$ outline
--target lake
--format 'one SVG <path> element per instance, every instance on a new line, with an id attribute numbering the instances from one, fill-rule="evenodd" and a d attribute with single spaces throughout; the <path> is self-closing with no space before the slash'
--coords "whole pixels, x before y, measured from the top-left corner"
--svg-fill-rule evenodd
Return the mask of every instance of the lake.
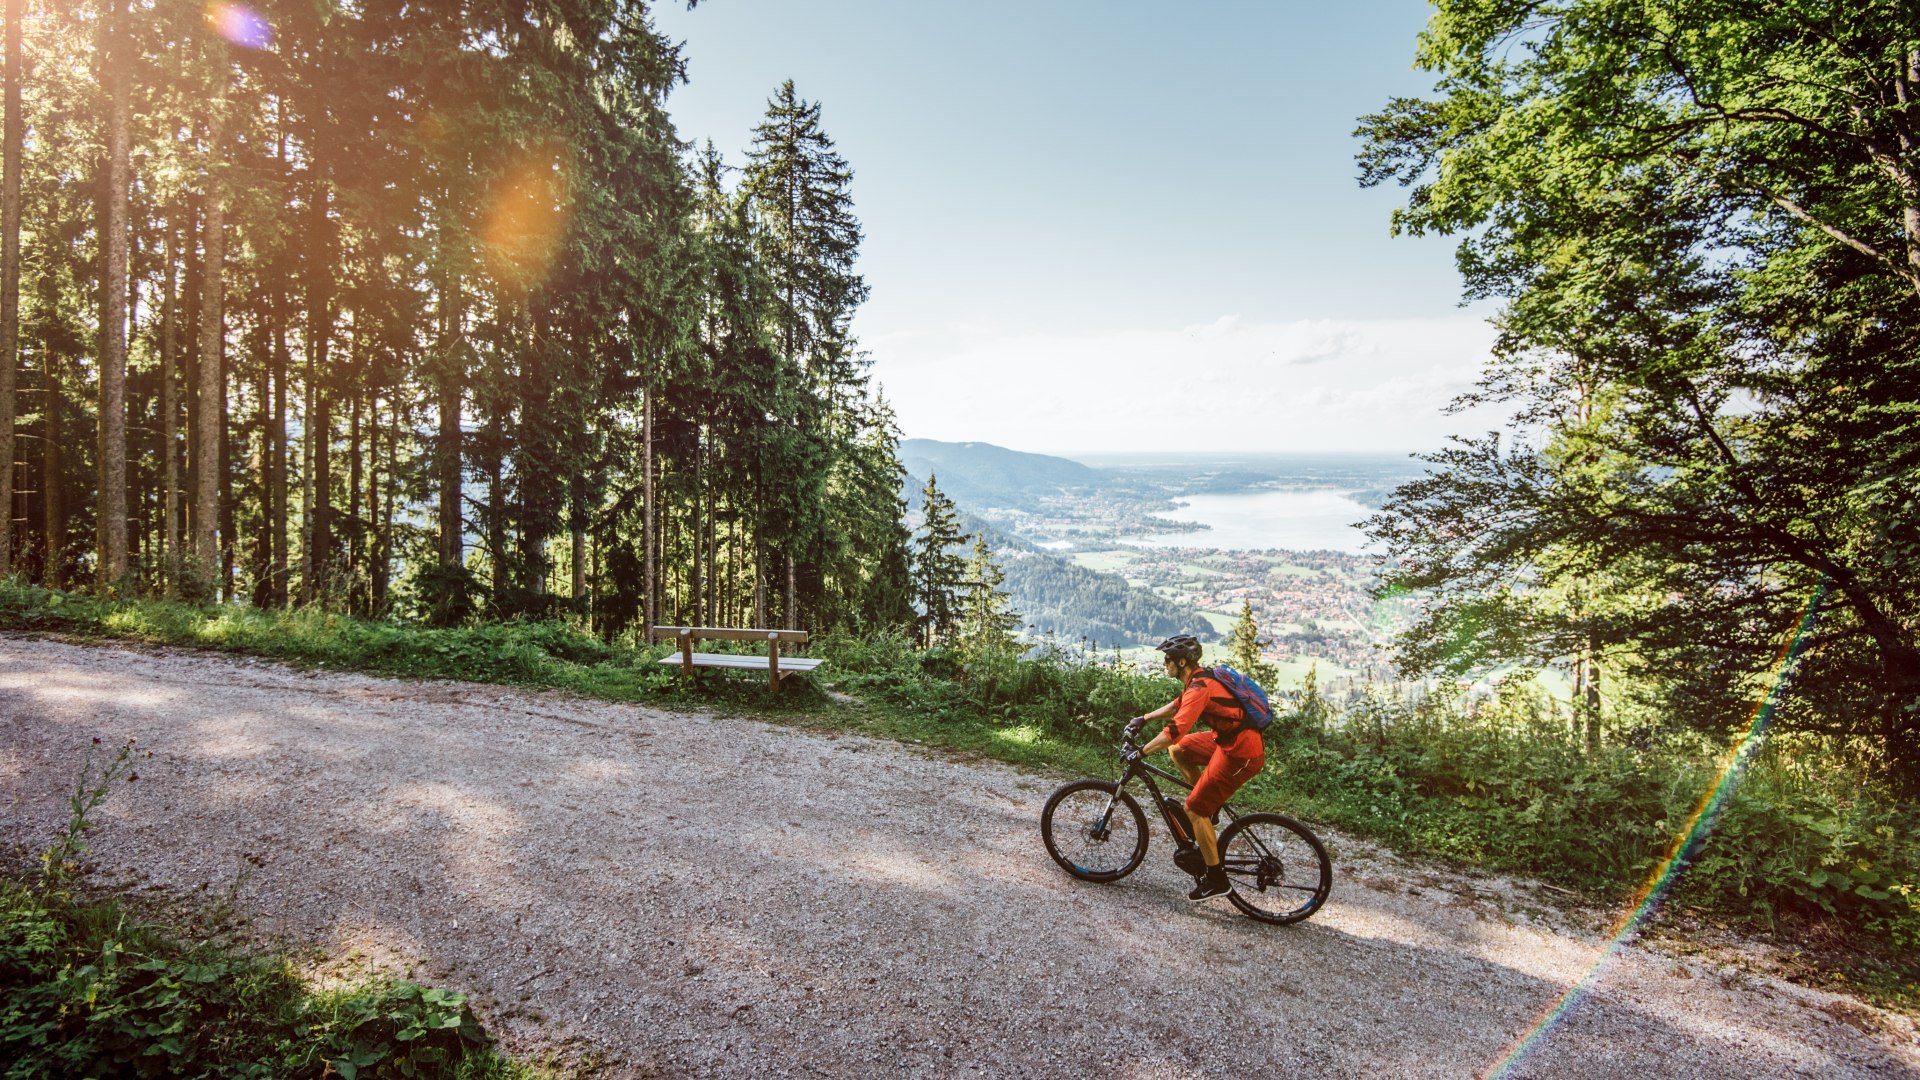
<path id="1" fill-rule="evenodd" d="M 1176 522 L 1196 522 L 1210 528 L 1186 532 L 1122 538 L 1124 544 L 1153 547 L 1205 547 L 1232 550 L 1288 549 L 1293 550 L 1332 550 L 1350 553 L 1361 553 L 1367 537 L 1353 525 L 1373 512 L 1341 490 L 1285 490 L 1227 494 L 1197 494 L 1176 499 L 1177 510 L 1160 516 Z"/>

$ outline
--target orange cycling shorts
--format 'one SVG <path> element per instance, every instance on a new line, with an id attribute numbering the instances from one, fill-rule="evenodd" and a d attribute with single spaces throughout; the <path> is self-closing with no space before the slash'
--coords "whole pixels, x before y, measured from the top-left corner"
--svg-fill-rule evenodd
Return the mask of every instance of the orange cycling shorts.
<path id="1" fill-rule="evenodd" d="M 1191 732 L 1176 743 L 1173 751 L 1193 762 L 1205 758 L 1206 766 L 1184 803 L 1191 813 L 1211 817 L 1242 786 L 1264 767 L 1264 742 L 1258 730 L 1242 730 L 1226 750 L 1219 747 L 1216 732 L 1208 730 Z"/>

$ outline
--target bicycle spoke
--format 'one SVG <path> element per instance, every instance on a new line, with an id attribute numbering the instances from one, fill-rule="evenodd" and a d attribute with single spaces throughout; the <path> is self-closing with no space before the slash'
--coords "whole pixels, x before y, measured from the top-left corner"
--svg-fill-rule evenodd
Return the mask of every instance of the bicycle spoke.
<path id="1" fill-rule="evenodd" d="M 1050 856 L 1072 875 L 1093 880 L 1110 881 L 1125 875 L 1138 865 L 1146 845 L 1145 822 L 1138 807 L 1109 784 L 1087 780 L 1067 786 L 1052 797 L 1043 813 L 1043 830 Z"/>
<path id="2" fill-rule="evenodd" d="M 1223 865 L 1237 887 L 1231 902 L 1251 916 L 1266 922 L 1288 923 L 1309 917 L 1323 903 L 1331 882 L 1331 867 L 1322 848 L 1303 827 L 1277 814 L 1247 814 L 1221 833 Z"/>

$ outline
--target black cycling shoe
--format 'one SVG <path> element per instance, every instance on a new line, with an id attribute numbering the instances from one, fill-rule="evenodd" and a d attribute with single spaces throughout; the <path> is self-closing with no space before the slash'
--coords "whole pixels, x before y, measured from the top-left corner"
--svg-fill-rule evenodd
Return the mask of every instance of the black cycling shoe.
<path id="1" fill-rule="evenodd" d="M 1199 879 L 1195 889 L 1188 893 L 1188 901 L 1199 902 L 1216 897 L 1227 895 L 1235 891 L 1235 886 L 1222 867 L 1208 867 L 1206 871 Z"/>

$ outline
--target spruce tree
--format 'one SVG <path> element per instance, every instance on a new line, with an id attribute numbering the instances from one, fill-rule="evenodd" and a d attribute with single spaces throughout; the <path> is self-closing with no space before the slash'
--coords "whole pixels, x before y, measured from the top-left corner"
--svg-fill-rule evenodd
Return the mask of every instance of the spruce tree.
<path id="1" fill-rule="evenodd" d="M 975 534 L 971 557 L 966 565 L 961 615 L 961 643 L 967 651 L 977 656 L 1010 654 L 1017 646 L 1013 632 L 1021 625 L 1021 616 L 1012 609 L 1009 594 L 1002 589 L 1006 579 L 1005 573 L 994 561 L 983 534 Z"/>
<path id="2" fill-rule="evenodd" d="M 922 612 L 920 619 L 922 642 L 929 647 L 934 641 L 951 639 L 959 628 L 960 595 L 965 567 L 963 559 L 952 550 L 963 541 L 954 503 L 939 490 L 934 475 L 930 473 L 923 491 L 923 533 L 915 545 L 915 579 Z"/>
<path id="3" fill-rule="evenodd" d="M 1227 647 L 1232 663 L 1238 670 L 1264 685 L 1270 685 L 1277 677 L 1277 668 L 1263 658 L 1263 649 L 1272 642 L 1259 637 L 1259 629 L 1252 610 L 1251 601 L 1243 599 L 1242 612 L 1230 632 Z"/>

